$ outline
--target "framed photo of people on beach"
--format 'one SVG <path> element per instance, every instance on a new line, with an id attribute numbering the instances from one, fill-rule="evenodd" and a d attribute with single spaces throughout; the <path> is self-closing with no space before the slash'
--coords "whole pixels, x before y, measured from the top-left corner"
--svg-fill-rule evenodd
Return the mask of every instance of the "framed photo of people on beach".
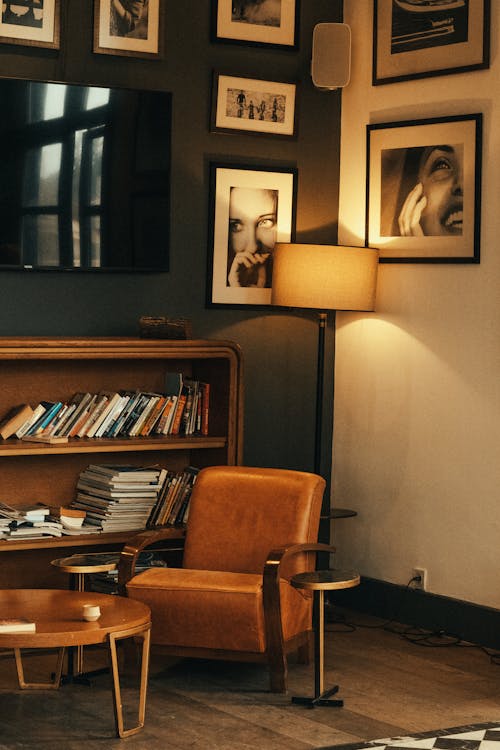
<path id="1" fill-rule="evenodd" d="M 215 41 L 219 41 L 260 45 L 271 45 L 279 47 L 297 48 L 298 41 L 299 0 L 215 0 L 212 4 L 212 37 Z"/>
<path id="2" fill-rule="evenodd" d="M 367 125 L 367 182 L 366 245 L 380 249 L 380 262 L 419 262 L 478 263 L 480 258 L 481 160 L 482 138 L 482 114 L 465 115 Z"/>
<path id="3" fill-rule="evenodd" d="M 456 73 L 489 67 L 490 41 L 490 0 L 374 0 L 373 41 L 373 64 L 372 81 L 373 85 L 392 83 L 405 80 Z"/>
<path id="4" fill-rule="evenodd" d="M 165 0 L 94 0 L 94 40 L 93 49 L 94 53 L 142 57 L 160 57 L 163 52 L 163 21 Z"/>
<path id="5" fill-rule="evenodd" d="M 296 135 L 296 84 L 224 75 L 215 73 L 213 85 L 211 130 L 215 132 L 248 132 L 271 135 L 292 137 Z"/>
<path id="6" fill-rule="evenodd" d="M 1 2 L 0 25 L 0 43 L 3 43 L 43 47 L 53 49 L 59 49 L 60 41 L 60 0 L 19 0 L 12 2 Z"/>
<path id="7" fill-rule="evenodd" d="M 274 243 L 293 241 L 295 228 L 295 213 L 297 170 L 293 168 L 271 168 L 211 163 L 210 168 L 210 208 L 211 222 L 209 243 L 207 285 L 207 306 L 230 305 L 236 307 L 250 306 L 257 307 L 270 305 L 271 299 Z"/>

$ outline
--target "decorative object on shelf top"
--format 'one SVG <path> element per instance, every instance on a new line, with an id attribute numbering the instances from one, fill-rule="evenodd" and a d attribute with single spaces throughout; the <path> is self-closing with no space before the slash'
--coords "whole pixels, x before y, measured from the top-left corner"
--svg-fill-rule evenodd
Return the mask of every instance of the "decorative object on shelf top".
<path id="1" fill-rule="evenodd" d="M 142 316 L 139 320 L 140 332 L 141 338 L 178 339 L 192 339 L 192 325 L 190 320 L 185 318 L 179 318 Z"/>

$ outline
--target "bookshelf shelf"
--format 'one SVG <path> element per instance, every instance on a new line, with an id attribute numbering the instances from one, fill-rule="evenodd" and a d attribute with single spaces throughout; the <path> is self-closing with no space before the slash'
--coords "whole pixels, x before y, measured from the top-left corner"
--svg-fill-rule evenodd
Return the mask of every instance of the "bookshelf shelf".
<path id="1" fill-rule="evenodd" d="M 75 439 L 63 444 L 35 444 L 13 439 L 0 441 L 0 459 L 10 456 L 77 454 L 102 453 L 102 452 L 117 453 L 184 450 L 217 448 L 222 449 L 226 448 L 228 442 L 226 436 L 216 437 L 191 436 L 186 438 L 182 437 L 176 438 L 141 438 L 134 440 Z"/>
<path id="2" fill-rule="evenodd" d="M 233 465 L 241 462 L 243 389 L 242 358 L 240 348 L 234 342 L 211 340 L 186 340 L 178 341 L 117 337 L 88 338 L 0 337 L 0 416 L 20 402 L 35 405 L 45 399 L 69 400 L 77 391 L 125 390 L 162 391 L 166 372 L 181 372 L 187 377 L 210 383 L 209 435 L 180 437 L 163 436 L 107 439 L 71 438 L 64 444 L 32 443 L 11 438 L 0 441 L 0 500 L 13 506 L 36 502 L 53 505 L 66 504 L 73 499 L 78 475 L 89 463 L 157 464 L 173 470 L 181 470 L 190 464 L 202 468 L 209 465 Z M 60 578 L 55 577 L 50 561 L 55 549 L 60 557 L 65 547 L 91 549 L 120 549 L 132 532 L 72 536 L 32 540 L 0 540 L 0 555 L 4 553 L 0 570 L 0 588 L 61 585 Z M 173 528 L 172 539 L 183 538 L 183 529 Z"/>

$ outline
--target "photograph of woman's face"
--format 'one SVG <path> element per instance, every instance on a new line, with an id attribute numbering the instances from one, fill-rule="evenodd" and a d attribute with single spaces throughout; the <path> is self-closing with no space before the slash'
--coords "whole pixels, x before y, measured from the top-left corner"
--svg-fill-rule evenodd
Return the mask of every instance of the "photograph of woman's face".
<path id="1" fill-rule="evenodd" d="M 426 148 L 422 156 L 419 177 L 427 203 L 422 213 L 420 221 L 424 235 L 430 236 L 443 235 L 461 235 L 463 228 L 463 145 L 439 145 Z"/>
<path id="2" fill-rule="evenodd" d="M 277 190 L 257 188 L 232 187 L 230 191 L 229 216 L 228 281 L 229 286 L 250 286 L 265 287 L 271 285 L 271 258 L 277 235 Z"/>
<path id="3" fill-rule="evenodd" d="M 464 163 L 464 148 L 463 144 L 443 144 L 396 149 L 387 149 L 382 152 L 381 236 L 463 236 Z"/>

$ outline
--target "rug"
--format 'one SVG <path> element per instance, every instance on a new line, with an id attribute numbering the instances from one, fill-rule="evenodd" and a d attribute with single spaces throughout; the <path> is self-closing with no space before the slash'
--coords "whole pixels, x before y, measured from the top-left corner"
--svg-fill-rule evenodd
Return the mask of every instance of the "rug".
<path id="1" fill-rule="evenodd" d="M 410 736 L 402 736 L 355 743 L 317 748 L 317 750 L 370 750 L 374 748 L 380 750 L 387 748 L 393 750 L 500 750 L 500 723 L 492 722 L 457 727 L 414 734 Z"/>

